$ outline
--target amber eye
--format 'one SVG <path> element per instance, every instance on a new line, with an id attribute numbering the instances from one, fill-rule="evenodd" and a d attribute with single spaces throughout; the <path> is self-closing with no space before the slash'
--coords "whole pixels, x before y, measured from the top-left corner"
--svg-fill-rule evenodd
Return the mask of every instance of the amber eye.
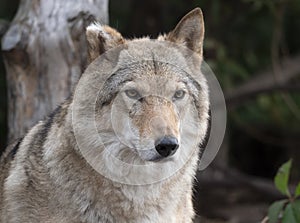
<path id="1" fill-rule="evenodd" d="M 128 89 L 130 90 L 126 90 L 125 93 L 129 98 L 134 99 L 139 99 L 140 97 L 140 95 L 138 91 L 134 89 Z"/>
<path id="2" fill-rule="evenodd" d="M 177 90 L 174 95 L 175 96 L 173 96 L 175 100 L 176 98 L 176 100 L 184 98 L 185 94 L 186 94 L 184 90 Z"/>

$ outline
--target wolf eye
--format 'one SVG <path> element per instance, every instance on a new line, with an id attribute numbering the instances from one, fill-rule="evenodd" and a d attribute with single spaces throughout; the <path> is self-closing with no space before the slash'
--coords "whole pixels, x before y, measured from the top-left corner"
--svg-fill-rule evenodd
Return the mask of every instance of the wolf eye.
<path id="1" fill-rule="evenodd" d="M 129 98 L 135 99 L 139 99 L 140 97 L 140 95 L 138 91 L 134 89 L 128 89 L 130 90 L 126 90 L 125 93 Z"/>
<path id="2" fill-rule="evenodd" d="M 173 95 L 174 99 L 180 99 L 184 98 L 185 94 L 186 94 L 184 90 L 177 90 L 174 95 L 174 97 Z"/>

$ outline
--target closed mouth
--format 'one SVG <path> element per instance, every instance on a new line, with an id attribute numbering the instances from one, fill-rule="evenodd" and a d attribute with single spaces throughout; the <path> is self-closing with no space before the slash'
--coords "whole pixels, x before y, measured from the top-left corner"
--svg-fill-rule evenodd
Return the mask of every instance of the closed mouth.
<path id="1" fill-rule="evenodd" d="M 161 163 L 166 162 L 174 161 L 174 158 L 172 157 L 163 157 L 159 155 L 158 156 L 151 158 L 153 159 L 147 160 L 155 163 L 159 162 L 163 162 Z"/>

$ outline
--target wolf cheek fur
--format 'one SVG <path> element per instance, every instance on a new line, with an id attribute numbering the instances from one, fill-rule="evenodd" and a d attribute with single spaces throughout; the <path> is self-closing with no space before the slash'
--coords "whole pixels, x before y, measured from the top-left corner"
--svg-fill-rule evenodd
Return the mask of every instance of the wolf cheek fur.
<path id="1" fill-rule="evenodd" d="M 197 8 L 186 15 L 171 33 L 159 37 L 155 42 L 147 38 L 128 40 L 123 38 L 120 33 L 110 27 L 93 24 L 87 28 L 88 51 L 90 66 L 80 80 L 80 88 L 45 120 L 34 126 L 22 140 L 9 146 L 1 157 L 0 192 L 0 223 L 28 222 L 33 223 L 43 222 L 78 223 L 120 222 L 151 223 L 191 223 L 194 215 L 192 204 L 192 185 L 198 159 L 198 146 L 206 135 L 209 104 L 207 83 L 200 71 L 204 33 L 204 26 L 201 10 Z M 98 150 L 105 149 L 100 146 L 95 149 L 89 148 L 80 148 L 76 134 L 76 127 L 88 130 L 79 132 L 79 137 L 87 138 L 91 146 L 97 145 L 97 134 L 88 131 L 89 121 L 74 124 L 73 115 L 75 110 L 85 114 L 88 107 L 94 108 L 97 131 L 105 133 L 103 138 L 109 151 L 122 161 L 134 164 L 142 164 L 142 168 L 137 171 L 124 169 L 128 175 L 124 177 L 123 172 L 115 169 L 114 164 Z M 78 93 L 87 98 L 97 96 L 90 86 L 96 86 L 102 78 L 97 76 L 97 72 L 105 67 L 96 67 L 103 62 L 96 61 L 99 56 L 114 48 L 120 47 L 117 57 L 116 72 L 107 80 L 101 82 L 104 86 L 101 90 L 95 107 L 91 106 L 88 100 L 81 100 L 78 108 L 75 100 Z M 106 176 L 100 175 L 88 160 L 95 159 Z M 120 138 L 112 134 L 115 130 L 131 144 L 130 148 L 119 142 Z M 169 149 L 179 144 L 177 151 L 158 154 L 157 148 Z M 162 176 L 169 173 L 169 177 L 149 184 L 151 177 Z M 146 184 L 130 184 L 130 179 L 146 179 Z M 125 128 L 124 117 L 130 120 L 131 131 Z M 108 176 L 109 171 L 121 178 L 113 180 Z M 181 160 L 185 161 L 177 172 L 171 168 L 178 167 Z M 83 149 L 89 149 L 89 153 L 84 156 Z M 155 168 L 162 163 L 162 169 Z M 148 148 L 140 151 L 138 147 Z M 192 57 L 190 51 L 194 51 Z M 122 183 L 121 177 L 126 183 Z"/>

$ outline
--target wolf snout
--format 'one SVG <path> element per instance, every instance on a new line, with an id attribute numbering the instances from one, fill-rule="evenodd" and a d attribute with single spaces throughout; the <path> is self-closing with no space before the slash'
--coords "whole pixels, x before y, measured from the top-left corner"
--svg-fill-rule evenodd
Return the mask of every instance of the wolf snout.
<path id="1" fill-rule="evenodd" d="M 155 148 L 158 153 L 163 157 L 165 157 L 172 156 L 177 150 L 179 146 L 177 138 L 168 136 L 167 136 L 160 139 L 155 142 Z"/>

